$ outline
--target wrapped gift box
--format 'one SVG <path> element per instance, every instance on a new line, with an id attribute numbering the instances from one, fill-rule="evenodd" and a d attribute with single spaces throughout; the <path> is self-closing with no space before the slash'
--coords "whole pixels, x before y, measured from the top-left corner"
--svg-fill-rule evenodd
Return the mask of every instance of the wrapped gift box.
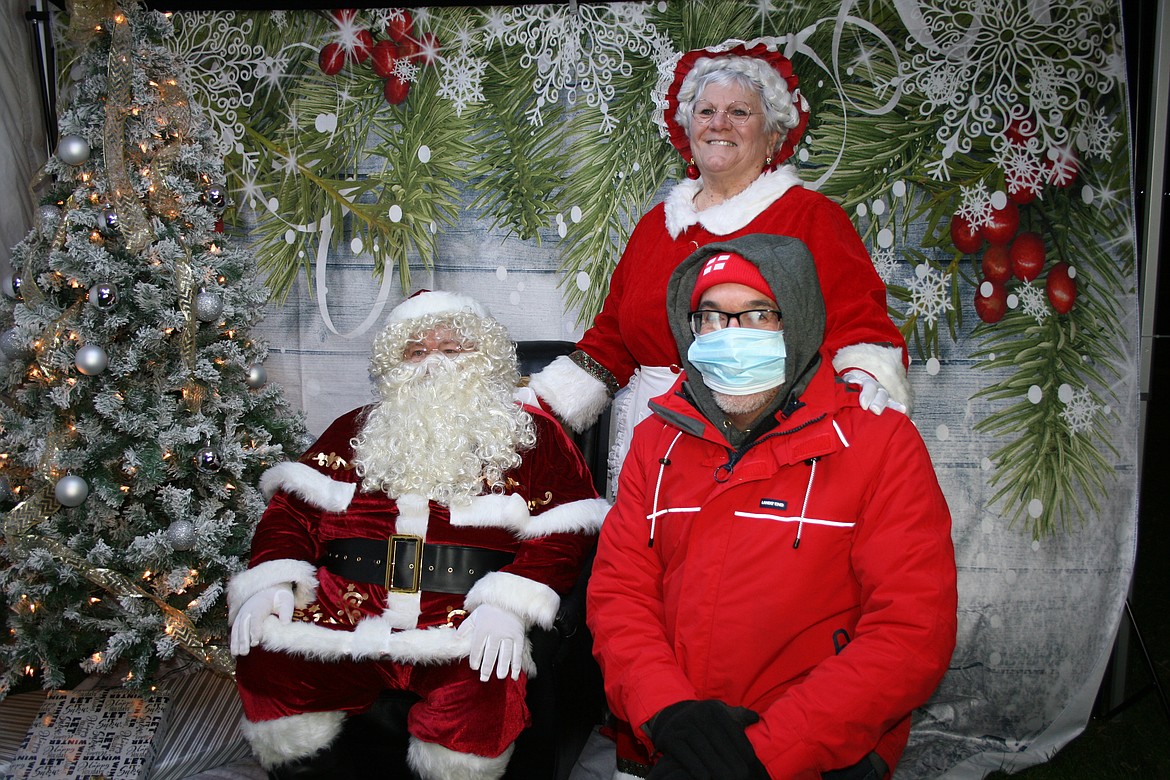
<path id="1" fill-rule="evenodd" d="M 137 693 L 119 689 L 102 689 L 83 691 L 53 691 L 47 695 L 11 764 L 6 776 L 12 780 L 146 780 L 155 755 L 155 737 L 164 727 L 170 698 L 162 693 Z"/>

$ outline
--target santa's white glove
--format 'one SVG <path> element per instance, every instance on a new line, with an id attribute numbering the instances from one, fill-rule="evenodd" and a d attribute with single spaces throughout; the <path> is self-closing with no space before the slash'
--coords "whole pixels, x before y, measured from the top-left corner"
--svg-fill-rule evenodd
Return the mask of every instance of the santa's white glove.
<path id="1" fill-rule="evenodd" d="M 290 623 L 295 605 L 292 587 L 288 584 L 279 584 L 261 590 L 244 601 L 236 615 L 231 628 L 230 647 L 233 656 L 246 656 L 252 648 L 259 643 L 262 633 L 262 624 L 266 617 L 275 614 L 282 623 Z"/>
<path id="2" fill-rule="evenodd" d="M 481 682 L 490 679 L 494 667 L 497 678 L 502 679 L 510 675 L 513 680 L 519 680 L 525 643 L 525 632 L 523 623 L 513 613 L 490 604 L 482 604 L 474 609 L 457 629 L 462 634 L 468 634 L 471 646 L 469 660 L 471 669 L 480 671 Z"/>
<path id="3" fill-rule="evenodd" d="M 866 409 L 879 416 L 887 408 L 903 413 L 907 413 L 907 407 L 899 401 L 892 399 L 883 385 L 867 372 L 857 369 L 849 369 L 841 376 L 846 382 L 860 386 L 859 404 L 862 409 Z"/>

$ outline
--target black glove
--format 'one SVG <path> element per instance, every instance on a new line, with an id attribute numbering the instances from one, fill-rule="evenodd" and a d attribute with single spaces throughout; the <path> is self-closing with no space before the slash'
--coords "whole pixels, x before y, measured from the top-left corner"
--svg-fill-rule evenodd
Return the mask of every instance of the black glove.
<path id="1" fill-rule="evenodd" d="M 656 749 L 670 759 L 661 776 L 650 773 L 653 780 L 680 780 L 688 776 L 696 780 L 769 780 L 769 775 L 757 757 L 744 729 L 759 720 L 759 715 L 750 709 L 730 706 L 718 700 L 692 700 L 677 703 L 663 709 L 647 725 L 648 733 Z"/>

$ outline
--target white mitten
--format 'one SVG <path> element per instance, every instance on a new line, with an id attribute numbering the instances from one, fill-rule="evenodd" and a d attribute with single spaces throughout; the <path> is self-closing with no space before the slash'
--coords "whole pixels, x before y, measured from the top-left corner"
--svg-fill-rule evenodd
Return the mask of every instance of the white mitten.
<path id="1" fill-rule="evenodd" d="M 873 413 L 879 415 L 887 408 L 904 413 L 908 412 L 907 407 L 899 401 L 890 398 L 889 392 L 872 376 L 863 370 L 855 369 L 850 369 L 841 375 L 846 382 L 860 386 L 859 404 L 862 409 L 867 409 Z"/>
<path id="2" fill-rule="evenodd" d="M 247 655 L 252 647 L 256 646 L 261 638 L 263 621 L 268 615 L 275 614 L 282 623 L 290 623 L 295 605 L 291 584 L 283 583 L 260 590 L 243 602 L 231 627 L 230 646 L 232 655 L 239 656 Z"/>
<path id="3" fill-rule="evenodd" d="M 481 682 L 490 679 L 494 666 L 497 678 L 502 679 L 510 675 L 513 680 L 519 679 L 525 642 L 524 624 L 513 613 L 490 604 L 482 604 L 474 609 L 458 628 L 458 632 L 470 634 L 471 647 L 469 659 L 471 669 L 480 671 Z"/>

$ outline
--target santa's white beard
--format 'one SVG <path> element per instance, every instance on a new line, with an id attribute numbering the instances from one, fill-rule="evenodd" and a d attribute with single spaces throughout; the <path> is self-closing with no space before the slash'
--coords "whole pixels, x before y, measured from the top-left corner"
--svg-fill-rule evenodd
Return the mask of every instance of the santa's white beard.
<path id="1" fill-rule="evenodd" d="M 454 359 L 435 354 L 420 363 L 400 363 L 379 380 L 383 402 L 374 407 L 354 441 L 356 465 L 366 491 L 382 490 L 391 497 L 418 493 L 445 505 L 463 503 L 487 489 L 502 489 L 503 472 L 520 464 L 519 451 L 531 447 L 534 441 L 531 417 L 513 401 L 510 377 L 494 371 L 485 354 L 472 352 Z"/>

